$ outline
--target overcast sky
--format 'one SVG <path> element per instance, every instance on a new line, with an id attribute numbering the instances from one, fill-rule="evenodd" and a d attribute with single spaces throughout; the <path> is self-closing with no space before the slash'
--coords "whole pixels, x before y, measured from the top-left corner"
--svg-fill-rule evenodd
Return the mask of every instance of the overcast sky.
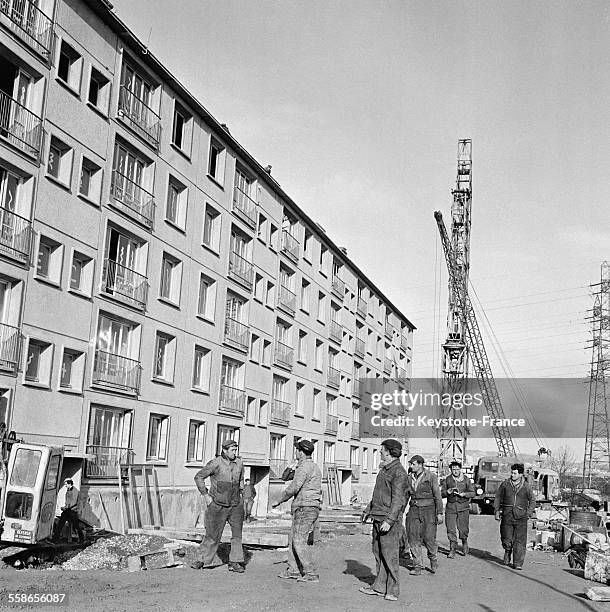
<path id="1" fill-rule="evenodd" d="M 413 376 L 431 376 L 438 372 L 434 357 L 445 334 L 447 277 L 432 211 L 441 209 L 448 224 L 452 189 L 455 183 L 457 140 L 473 139 L 473 188 L 471 254 L 471 279 L 510 366 L 517 377 L 586 376 L 589 366 L 587 310 L 592 304 L 588 284 L 598 281 L 600 262 L 609 257 L 610 231 L 607 202 L 610 195 L 610 6 L 605 2 L 347 1 L 177 0 L 114 0 L 116 13 L 156 55 L 262 165 L 272 164 L 272 173 L 290 196 L 315 218 L 416 326 Z M 504 376 L 489 339 L 487 345 L 496 377 Z"/>

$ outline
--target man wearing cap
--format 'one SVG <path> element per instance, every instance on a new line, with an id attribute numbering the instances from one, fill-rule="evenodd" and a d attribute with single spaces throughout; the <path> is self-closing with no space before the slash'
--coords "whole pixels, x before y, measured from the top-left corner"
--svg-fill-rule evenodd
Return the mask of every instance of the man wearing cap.
<path id="1" fill-rule="evenodd" d="M 207 463 L 195 476 L 196 487 L 204 497 L 206 505 L 205 520 L 205 536 L 200 545 L 198 555 L 200 559 L 191 566 L 195 569 L 218 567 L 222 562 L 217 555 L 217 551 L 225 524 L 229 523 L 231 527 L 231 545 L 228 569 L 238 573 L 244 573 L 244 557 L 242 543 L 242 533 L 244 517 L 244 508 L 242 498 L 243 482 L 243 461 L 237 457 L 238 444 L 233 440 L 227 440 L 222 445 L 222 453 Z M 205 485 L 205 480 L 209 476 L 211 485 L 209 491 Z"/>
<path id="2" fill-rule="evenodd" d="M 411 576 L 421 575 L 423 566 L 422 553 L 422 541 L 426 548 L 430 564 L 430 572 L 435 573 L 438 567 L 437 553 L 438 549 L 436 538 L 437 525 L 442 523 L 443 517 L 443 508 L 441 494 L 436 474 L 424 469 L 424 458 L 419 455 L 415 455 L 409 460 L 411 473 L 408 479 L 407 496 L 410 505 L 406 520 L 406 527 L 409 543 L 414 560 L 415 566 L 410 572 Z"/>
<path id="3" fill-rule="evenodd" d="M 407 483 L 407 474 L 399 459 L 402 453 L 402 445 L 397 440 L 387 439 L 382 442 L 380 451 L 381 461 L 371 501 L 363 513 L 363 523 L 369 517 L 373 518 L 372 539 L 372 548 L 376 563 L 376 579 L 371 587 L 362 587 L 358 590 L 363 594 L 383 596 L 387 601 L 397 601 L 399 594 L 399 555 L 401 532 L 401 518 L 406 503 L 405 494 Z"/>
<path id="4" fill-rule="evenodd" d="M 314 566 L 312 556 L 307 544 L 308 536 L 312 530 L 320 512 L 322 497 L 322 477 L 320 469 L 312 459 L 312 455 L 315 447 L 312 441 L 305 439 L 300 439 L 295 443 L 297 464 L 292 480 L 272 507 L 274 508 L 293 497 L 291 508 L 292 523 L 288 546 L 288 568 L 278 577 L 286 579 L 294 579 L 301 582 L 319 582 L 319 575 Z"/>
<path id="5" fill-rule="evenodd" d="M 462 465 L 459 461 L 455 460 L 450 463 L 450 474 L 444 479 L 441 490 L 442 497 L 447 499 L 445 511 L 445 521 L 450 548 L 448 559 L 454 558 L 457 547 L 456 526 L 462 545 L 462 552 L 465 557 L 469 551 L 468 543 L 470 499 L 475 496 L 475 490 L 472 481 L 462 473 Z"/>

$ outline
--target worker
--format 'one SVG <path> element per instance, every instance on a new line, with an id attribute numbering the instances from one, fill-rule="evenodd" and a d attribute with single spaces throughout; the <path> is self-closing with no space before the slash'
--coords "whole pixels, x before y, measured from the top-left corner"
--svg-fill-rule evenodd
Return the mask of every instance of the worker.
<path id="1" fill-rule="evenodd" d="M 448 498 L 445 510 L 445 521 L 450 548 L 447 558 L 454 559 L 457 548 L 456 526 L 462 545 L 462 552 L 465 557 L 469 552 L 468 544 L 470 499 L 475 496 L 475 490 L 472 481 L 462 473 L 462 465 L 459 461 L 455 460 L 450 463 L 450 474 L 444 479 L 441 489 L 442 498 Z"/>
<path id="2" fill-rule="evenodd" d="M 534 512 L 536 504 L 534 493 L 524 476 L 524 464 L 515 463 L 511 467 L 511 476 L 502 482 L 497 490 L 494 503 L 495 519 L 500 522 L 500 532 L 502 545 L 504 549 L 503 565 L 511 565 L 511 554 L 514 569 L 522 570 L 526 552 L 527 528 L 527 522 Z"/>
<path id="3" fill-rule="evenodd" d="M 254 498 L 256 497 L 256 491 L 254 486 L 249 479 L 245 479 L 244 484 L 243 494 L 244 514 L 244 520 L 249 522 L 252 520 L 251 513 L 254 502 Z"/>
<path id="4" fill-rule="evenodd" d="M 84 532 L 80 525 L 78 506 L 79 490 L 75 487 L 72 479 L 66 479 L 64 482 L 66 488 L 64 504 L 61 508 L 61 513 L 57 525 L 55 533 L 55 539 L 59 538 L 66 523 L 68 523 L 69 531 L 67 541 L 71 543 L 73 528 L 77 531 L 79 542 L 84 542 Z"/>
<path id="5" fill-rule="evenodd" d="M 407 484 L 407 473 L 399 459 L 402 454 L 402 444 L 393 438 L 382 441 L 380 452 L 381 461 L 371 500 L 361 517 L 364 523 L 370 516 L 373 520 L 372 533 L 372 549 L 376 563 L 376 578 L 373 584 L 359 589 L 362 594 L 383 596 L 387 601 L 397 601 L 400 592 L 399 571 L 399 559 L 402 524 L 402 514 L 406 504 L 405 495 Z"/>
<path id="6" fill-rule="evenodd" d="M 200 545 L 198 553 L 199 560 L 191 565 L 194 569 L 210 569 L 223 564 L 216 553 L 227 521 L 231 527 L 231 545 L 228 570 L 238 573 L 245 572 L 242 538 L 244 515 L 242 492 L 244 484 L 243 473 L 243 462 L 237 455 L 238 443 L 230 439 L 223 442 L 221 455 L 209 461 L 195 476 L 196 485 L 206 504 L 204 523 L 205 527 L 205 536 Z M 211 484 L 209 491 L 205 485 L 205 481 L 209 476 Z"/>
<path id="7" fill-rule="evenodd" d="M 295 444 L 297 463 L 294 474 L 289 484 L 272 507 L 276 508 L 293 497 L 291 506 L 292 522 L 288 545 L 288 568 L 278 576 L 284 579 L 294 579 L 300 582 L 319 582 L 319 575 L 314 565 L 311 552 L 308 547 L 308 536 L 313 529 L 320 512 L 322 501 L 322 476 L 319 466 L 311 459 L 316 445 L 311 441 L 306 439 L 299 439 Z M 299 565 L 302 569 L 302 575 L 300 570 Z"/>
<path id="8" fill-rule="evenodd" d="M 408 479 L 407 492 L 407 502 L 410 504 L 406 520 L 406 529 L 411 553 L 414 559 L 414 566 L 409 575 L 421 575 L 423 567 L 422 550 L 422 541 L 426 548 L 431 572 L 435 573 L 438 568 L 438 560 L 437 555 L 438 547 L 436 539 L 437 525 L 441 524 L 443 519 L 443 509 L 441 493 L 436 475 L 424 468 L 424 458 L 420 455 L 415 455 L 409 460 L 411 474 Z"/>

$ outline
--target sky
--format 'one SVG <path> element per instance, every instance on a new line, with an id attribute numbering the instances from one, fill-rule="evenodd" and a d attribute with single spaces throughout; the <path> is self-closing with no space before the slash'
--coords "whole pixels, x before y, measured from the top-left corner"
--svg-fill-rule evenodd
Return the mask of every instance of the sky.
<path id="1" fill-rule="evenodd" d="M 433 212 L 441 209 L 447 224 L 456 174 L 457 140 L 472 138 L 473 186 L 470 277 L 492 367 L 497 377 L 584 377 L 590 369 L 588 309 L 593 305 L 589 284 L 599 282 L 601 262 L 609 258 L 610 230 L 607 202 L 610 191 L 610 6 L 605 2 L 474 1 L 346 0 L 222 0 L 114 0 L 115 13 L 262 165 L 272 164 L 272 174 L 290 196 L 316 220 L 415 325 L 413 377 L 437 376 L 439 347 L 446 334 L 447 275 Z M 582 411 L 582 436 L 586 426 L 586 406 L 573 408 Z M 582 440 L 573 443 L 582 454 Z"/>

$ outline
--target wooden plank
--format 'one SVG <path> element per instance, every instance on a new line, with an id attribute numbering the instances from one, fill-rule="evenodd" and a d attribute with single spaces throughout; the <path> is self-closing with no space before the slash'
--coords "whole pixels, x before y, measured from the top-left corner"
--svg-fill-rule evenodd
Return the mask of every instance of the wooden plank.
<path id="1" fill-rule="evenodd" d="M 129 529 L 129 534 L 135 534 L 156 535 L 172 539 L 180 539 L 200 542 L 204 535 L 204 530 L 200 529 L 195 530 L 163 529 L 154 529 L 138 528 L 136 529 Z M 244 532 L 242 535 L 242 544 L 273 546 L 274 547 L 288 547 L 288 533 L 254 533 Z M 230 539 L 230 530 L 223 532 L 222 542 Z"/>

